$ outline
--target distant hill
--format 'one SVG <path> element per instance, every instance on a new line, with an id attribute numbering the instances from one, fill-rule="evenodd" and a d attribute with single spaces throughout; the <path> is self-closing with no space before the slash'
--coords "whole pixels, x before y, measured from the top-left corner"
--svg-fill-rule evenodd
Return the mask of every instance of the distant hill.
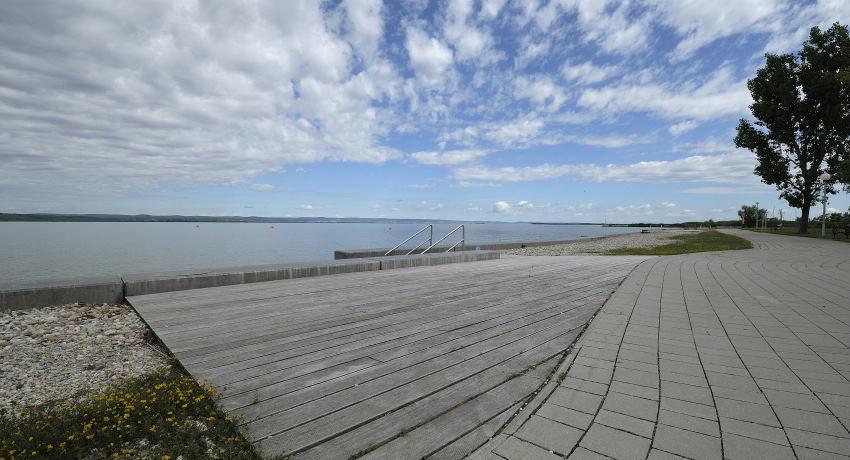
<path id="1" fill-rule="evenodd" d="M 211 222 L 234 223 L 385 223 L 420 223 L 453 222 L 448 220 L 420 219 L 359 218 L 353 217 L 338 218 L 334 217 L 269 217 L 247 216 L 192 216 L 170 215 L 154 215 L 142 214 L 132 215 L 110 214 L 56 214 L 46 213 L 26 214 L 0 213 L 0 221 L 61 222 Z"/>

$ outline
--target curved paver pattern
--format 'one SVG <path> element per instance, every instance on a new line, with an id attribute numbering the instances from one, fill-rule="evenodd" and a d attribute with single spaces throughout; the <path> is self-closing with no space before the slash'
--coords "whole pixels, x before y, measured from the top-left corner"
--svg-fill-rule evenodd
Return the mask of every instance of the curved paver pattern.
<path id="1" fill-rule="evenodd" d="M 598 314 L 563 367 L 562 382 L 517 416 L 517 422 L 473 455 L 480 458 L 616 458 L 620 459 L 675 458 L 850 458 L 850 243 L 733 231 L 754 241 L 753 250 L 697 254 L 657 258 L 642 263 L 624 282 Z"/>

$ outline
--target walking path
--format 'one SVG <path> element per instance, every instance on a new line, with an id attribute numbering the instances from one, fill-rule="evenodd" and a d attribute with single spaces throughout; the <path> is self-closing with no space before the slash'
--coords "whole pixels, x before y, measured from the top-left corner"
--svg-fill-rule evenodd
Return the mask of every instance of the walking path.
<path id="1" fill-rule="evenodd" d="M 536 459 L 577 458 L 659 459 L 664 458 L 829 458 L 850 457 L 850 244 L 795 237 L 732 231 L 755 242 L 752 250 L 653 258 L 642 263 L 609 299 L 559 370 L 561 379 L 552 382 L 492 440 L 473 453 L 474 458 Z"/>
<path id="2" fill-rule="evenodd" d="M 501 260 L 357 273 L 230 286 L 129 297 L 131 304 L 182 364 L 198 380 L 206 379 L 222 391 L 221 408 L 238 418 L 247 435 L 265 455 L 289 454 L 297 458 L 347 458 L 354 455 L 374 458 L 462 457 L 481 446 L 546 382 L 588 322 L 619 284 L 645 257 L 509 257 Z"/>

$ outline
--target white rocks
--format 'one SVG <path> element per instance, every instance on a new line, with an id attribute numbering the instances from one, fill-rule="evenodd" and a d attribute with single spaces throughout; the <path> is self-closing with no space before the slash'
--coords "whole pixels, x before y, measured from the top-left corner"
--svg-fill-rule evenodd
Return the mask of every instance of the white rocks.
<path id="1" fill-rule="evenodd" d="M 75 305 L 70 305 L 0 313 L 0 408 L 13 410 L 17 407 L 58 399 L 65 399 L 82 390 L 104 390 L 108 385 L 125 378 L 139 376 L 167 366 L 166 357 L 142 339 L 147 329 L 141 320 L 129 307 L 122 305 Z"/>
<path id="2" fill-rule="evenodd" d="M 614 249 L 627 248 L 646 248 L 658 246 L 670 243 L 669 237 L 683 233 L 679 229 L 660 232 L 646 233 L 633 233 L 614 235 L 589 241 L 577 241 L 573 243 L 545 246 L 531 247 L 501 251 L 505 254 L 535 256 L 580 255 L 596 255 L 605 254 Z"/>

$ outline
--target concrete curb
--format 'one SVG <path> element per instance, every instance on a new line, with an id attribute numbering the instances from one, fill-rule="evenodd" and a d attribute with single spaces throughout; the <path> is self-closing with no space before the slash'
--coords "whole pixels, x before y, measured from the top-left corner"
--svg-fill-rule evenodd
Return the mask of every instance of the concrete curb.
<path id="1" fill-rule="evenodd" d="M 0 311 L 11 310 L 22 310 L 40 306 L 57 305 L 80 302 L 85 303 L 119 303 L 124 300 L 123 285 L 121 277 L 81 279 L 74 281 L 60 281 L 42 285 L 34 284 L 0 291 Z"/>
<path id="2" fill-rule="evenodd" d="M 147 274 L 134 274 L 104 278 L 51 282 L 12 286 L 0 290 L 0 311 L 21 310 L 45 306 L 73 303 L 121 303 L 127 296 L 132 296 L 211 287 L 349 273 L 489 260 L 498 259 L 500 255 L 497 251 L 459 251 L 459 252 L 418 255 L 363 258 L 305 263 L 299 263 L 210 269 Z"/>
<path id="3" fill-rule="evenodd" d="M 323 262 L 224 268 L 211 270 L 174 272 L 155 274 L 143 274 L 125 275 L 123 279 L 125 296 L 132 296 L 238 284 L 271 281 L 365 271 L 375 271 L 380 269 L 380 262 L 365 259 L 354 259 L 342 262 Z"/>

